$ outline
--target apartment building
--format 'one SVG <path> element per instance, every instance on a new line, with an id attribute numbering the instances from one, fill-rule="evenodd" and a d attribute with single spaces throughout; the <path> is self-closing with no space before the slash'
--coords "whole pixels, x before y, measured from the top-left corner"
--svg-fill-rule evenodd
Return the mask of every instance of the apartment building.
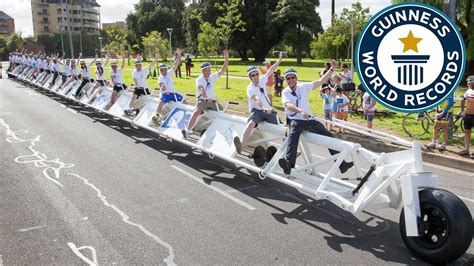
<path id="1" fill-rule="evenodd" d="M 99 33 L 101 23 L 100 18 L 100 5 L 94 0 L 31 0 L 34 35 L 50 34 L 62 31 L 66 32 L 69 30 L 76 32 L 85 31 L 91 33 Z"/>
<path id="2" fill-rule="evenodd" d="M 14 33 L 15 31 L 14 19 L 2 11 L 0 11 L 0 34 L 6 35 L 10 35 Z"/>

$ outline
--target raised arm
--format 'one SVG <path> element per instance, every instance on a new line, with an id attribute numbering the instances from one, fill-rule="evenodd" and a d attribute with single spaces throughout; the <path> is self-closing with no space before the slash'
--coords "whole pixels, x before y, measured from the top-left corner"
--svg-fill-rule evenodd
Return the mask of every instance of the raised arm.
<path id="1" fill-rule="evenodd" d="M 104 64 L 103 63 L 104 69 L 106 67 L 110 57 L 107 55 L 106 56 L 106 60 Z"/>
<path id="2" fill-rule="evenodd" d="M 176 72 L 176 70 L 181 63 L 181 50 L 178 48 L 176 51 L 176 59 L 174 64 L 172 68 L 174 72 L 175 70 Z"/>
<path id="3" fill-rule="evenodd" d="M 156 52 L 155 55 L 154 60 L 148 65 L 148 69 L 152 69 L 152 68 L 156 63 L 159 57 L 159 52 Z"/>
<path id="4" fill-rule="evenodd" d="M 225 59 L 222 67 L 218 73 L 218 75 L 219 77 L 225 74 L 226 70 L 227 70 L 229 58 L 229 54 L 228 50 L 224 50 L 223 52 L 224 58 Z"/>
<path id="5" fill-rule="evenodd" d="M 270 73 L 273 74 L 275 72 L 282 60 L 283 54 L 283 52 L 280 52 L 279 55 L 279 57 L 277 61 L 270 67 L 266 73 L 266 74 Z"/>
<path id="6" fill-rule="evenodd" d="M 76 66 L 79 66 L 81 57 L 82 56 L 82 52 L 81 54 L 80 52 L 76 62 Z"/>
<path id="7" fill-rule="evenodd" d="M 89 63 L 89 66 L 92 66 L 94 64 L 98 57 L 98 56 L 96 53 L 94 60 Z"/>
<path id="8" fill-rule="evenodd" d="M 313 90 L 325 83 L 325 82 L 331 78 L 334 73 L 335 69 L 337 66 L 337 61 L 333 60 L 331 62 L 331 68 L 319 79 L 312 82 L 313 86 Z"/>

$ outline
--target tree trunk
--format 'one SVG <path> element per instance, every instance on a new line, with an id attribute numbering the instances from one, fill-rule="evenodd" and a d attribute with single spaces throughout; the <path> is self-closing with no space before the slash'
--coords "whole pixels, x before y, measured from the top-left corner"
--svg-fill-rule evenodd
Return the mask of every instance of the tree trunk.
<path id="1" fill-rule="evenodd" d="M 296 48 L 297 62 L 297 64 L 302 64 L 302 59 L 301 46 L 298 45 Z"/>

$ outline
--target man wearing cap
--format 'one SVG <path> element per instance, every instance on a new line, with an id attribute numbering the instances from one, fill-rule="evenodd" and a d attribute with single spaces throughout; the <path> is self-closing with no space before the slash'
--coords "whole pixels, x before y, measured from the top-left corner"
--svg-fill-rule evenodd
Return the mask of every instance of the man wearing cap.
<path id="1" fill-rule="evenodd" d="M 50 88 L 51 87 L 55 84 L 55 82 L 60 73 L 60 69 L 62 64 L 61 61 L 62 58 L 60 59 L 57 58 L 58 55 L 52 59 L 52 70 L 54 74 L 53 75 L 53 79 L 50 84 Z"/>
<path id="2" fill-rule="evenodd" d="M 268 96 L 270 101 L 271 104 L 272 102 L 272 96 L 273 96 L 271 92 L 273 91 L 274 79 L 274 73 L 272 72 L 268 79 L 266 84 L 266 88 L 267 92 L 269 92 Z M 271 66 L 271 62 L 270 60 L 266 60 L 262 63 L 265 65 L 265 68 L 259 68 L 260 71 L 262 75 L 266 74 Z"/>
<path id="3" fill-rule="evenodd" d="M 205 111 L 209 109 L 216 111 L 218 110 L 218 104 L 216 101 L 215 92 L 215 83 L 219 77 L 221 77 L 226 71 L 228 64 L 229 54 L 227 50 L 223 50 L 224 59 L 225 59 L 222 67 L 218 73 L 211 74 L 211 64 L 207 62 L 202 63 L 201 68 L 202 74 L 196 80 L 196 93 L 198 102 L 196 108 L 191 117 L 188 123 L 187 128 L 182 130 L 183 137 L 186 138 L 190 130 L 191 131 L 198 117 Z"/>
<path id="4" fill-rule="evenodd" d="M 233 139 L 237 153 L 241 154 L 243 147 L 245 147 L 250 138 L 252 131 L 259 123 L 265 121 L 274 124 L 278 124 L 278 120 L 277 113 L 273 109 L 271 102 L 269 98 L 270 94 L 266 90 L 266 86 L 268 79 L 278 67 L 282 60 L 282 54 L 281 52 L 279 58 L 275 64 L 271 66 L 263 76 L 259 78 L 259 69 L 255 66 L 250 66 L 247 70 L 247 74 L 251 81 L 247 88 L 247 94 L 249 110 L 251 113 L 241 139 L 237 136 Z"/>
<path id="5" fill-rule="evenodd" d="M 119 69 L 117 62 L 115 61 L 114 60 L 111 64 L 111 70 L 109 74 L 110 76 L 111 82 L 113 86 L 113 90 L 109 106 L 112 106 L 116 101 L 120 92 L 123 90 L 126 90 L 127 86 L 124 83 L 123 75 L 123 71 L 125 64 L 125 56 L 122 57 L 121 67 Z"/>
<path id="6" fill-rule="evenodd" d="M 135 104 L 138 99 L 143 95 L 150 95 L 146 79 L 147 71 L 155 65 L 157 61 L 160 53 L 156 51 L 154 59 L 147 67 L 142 67 L 142 62 L 139 57 L 135 62 L 135 69 L 132 74 L 132 77 L 134 81 L 135 86 L 133 96 L 131 100 L 129 105 L 129 109 L 124 110 L 124 113 L 129 116 L 133 115 L 135 112 L 135 116 L 139 112 L 139 108 L 135 108 Z"/>
<path id="7" fill-rule="evenodd" d="M 332 134 L 325 128 L 323 124 L 313 119 L 309 120 L 312 116 L 308 98 L 308 94 L 331 78 L 334 73 L 334 70 L 337 64 L 336 61 L 331 61 L 331 69 L 318 80 L 311 82 L 297 84 L 297 71 L 290 68 L 285 71 L 284 77 L 288 85 L 289 86 L 282 91 L 282 101 L 289 124 L 289 135 L 288 133 L 289 143 L 285 157 L 279 160 L 279 166 L 283 169 L 285 174 L 291 174 L 291 168 L 295 167 L 297 154 L 297 150 L 300 136 L 303 131 L 307 131 L 325 136 L 332 137 Z M 343 161 L 339 167 L 342 174 L 354 165 L 352 162 Z M 336 150 L 329 149 L 330 154 L 333 155 L 338 153 Z"/>
<path id="8" fill-rule="evenodd" d="M 461 112 L 464 112 L 465 116 L 464 118 L 465 140 L 465 149 L 459 152 L 460 155 L 470 155 L 470 146 L 471 130 L 474 125 L 474 75 L 467 77 L 467 83 L 468 89 L 465 93 L 461 102 Z"/>
<path id="9" fill-rule="evenodd" d="M 79 97 L 81 92 L 83 88 L 87 83 L 91 82 L 90 66 L 96 62 L 97 58 L 97 53 L 93 61 L 88 65 L 87 66 L 85 60 L 81 59 L 80 62 L 80 76 L 82 80 L 82 81 L 79 87 L 74 94 L 75 98 Z"/>
<path id="10" fill-rule="evenodd" d="M 176 59 L 173 66 L 169 70 L 165 64 L 160 64 L 159 67 L 160 77 L 159 75 L 158 81 L 160 92 L 160 100 L 159 104 L 157 108 L 156 115 L 152 117 L 152 122 L 157 125 L 160 124 L 163 118 L 162 111 L 165 104 L 169 102 L 180 102 L 183 100 L 183 96 L 177 92 L 173 82 L 173 77 L 174 73 L 178 67 L 181 62 L 181 53 L 180 49 L 177 49 L 175 55 L 176 53 Z"/>

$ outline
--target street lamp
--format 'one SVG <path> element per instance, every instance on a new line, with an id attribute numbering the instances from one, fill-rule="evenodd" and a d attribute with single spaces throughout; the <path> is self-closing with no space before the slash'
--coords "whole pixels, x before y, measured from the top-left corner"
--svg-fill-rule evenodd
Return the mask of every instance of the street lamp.
<path id="1" fill-rule="evenodd" d="M 168 34 L 169 32 L 170 47 L 170 57 L 172 54 L 172 46 L 171 39 L 173 28 L 167 28 Z"/>
<path id="2" fill-rule="evenodd" d="M 100 35 L 98 38 L 100 42 L 100 48 L 99 57 L 102 58 L 102 54 L 101 56 L 102 50 L 102 39 L 103 39 Z"/>

